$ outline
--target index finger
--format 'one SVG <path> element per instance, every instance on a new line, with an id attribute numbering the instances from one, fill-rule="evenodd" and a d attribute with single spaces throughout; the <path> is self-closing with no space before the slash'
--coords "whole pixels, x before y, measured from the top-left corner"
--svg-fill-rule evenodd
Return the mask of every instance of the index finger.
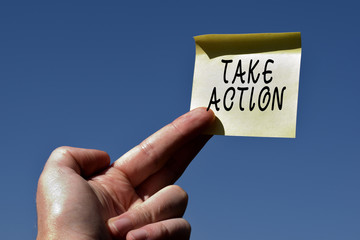
<path id="1" fill-rule="evenodd" d="M 215 118 L 213 111 L 207 111 L 206 108 L 197 108 L 181 116 L 149 137 L 125 154 L 115 162 L 113 166 L 126 174 L 133 186 L 136 187 L 151 175 L 155 173 L 165 165 L 167 161 L 172 155 L 174 153 L 184 145 L 202 133 L 206 127 L 210 125 Z"/>

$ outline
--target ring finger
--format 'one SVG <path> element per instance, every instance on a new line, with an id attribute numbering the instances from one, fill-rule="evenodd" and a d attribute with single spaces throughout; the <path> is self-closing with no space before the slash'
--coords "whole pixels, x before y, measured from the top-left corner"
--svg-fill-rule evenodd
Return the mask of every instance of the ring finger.
<path id="1" fill-rule="evenodd" d="M 159 191 L 143 202 L 132 207 L 128 211 L 124 213 L 119 216 L 109 219 L 108 226 L 112 234 L 117 237 L 125 237 L 128 232 L 146 225 L 168 219 L 173 218 L 177 218 L 182 217 L 185 211 L 187 204 L 188 197 L 185 191 L 178 186 L 172 185 L 164 188 Z"/>

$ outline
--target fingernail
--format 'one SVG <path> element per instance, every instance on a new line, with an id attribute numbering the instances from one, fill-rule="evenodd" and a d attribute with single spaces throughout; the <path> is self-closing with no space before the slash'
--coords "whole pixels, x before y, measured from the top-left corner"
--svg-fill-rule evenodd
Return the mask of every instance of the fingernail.
<path id="1" fill-rule="evenodd" d="M 121 237 L 125 237 L 126 235 L 133 227 L 131 220 L 128 218 L 121 218 L 110 222 L 110 225 L 112 225 L 114 229 Z"/>
<path id="2" fill-rule="evenodd" d="M 137 229 L 139 230 L 135 230 L 130 233 L 132 237 L 132 240 L 146 240 L 148 236 L 148 234 L 146 230 L 142 229 Z"/>

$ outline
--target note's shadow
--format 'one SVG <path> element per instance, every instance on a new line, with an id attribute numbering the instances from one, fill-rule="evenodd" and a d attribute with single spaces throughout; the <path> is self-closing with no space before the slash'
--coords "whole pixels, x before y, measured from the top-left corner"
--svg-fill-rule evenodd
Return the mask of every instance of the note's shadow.
<path id="1" fill-rule="evenodd" d="M 294 49 L 301 48 L 301 41 L 300 32 L 294 33 L 278 33 L 256 34 L 215 34 L 203 35 L 194 37 L 196 43 L 207 55 L 210 59 L 221 56 L 226 55 L 233 55 L 244 54 L 259 53 Z"/>
<path id="2" fill-rule="evenodd" d="M 205 133 L 208 134 L 219 135 L 223 135 L 225 134 L 225 130 L 223 125 L 219 118 L 217 117 L 216 117 L 214 122 L 206 129 Z"/>

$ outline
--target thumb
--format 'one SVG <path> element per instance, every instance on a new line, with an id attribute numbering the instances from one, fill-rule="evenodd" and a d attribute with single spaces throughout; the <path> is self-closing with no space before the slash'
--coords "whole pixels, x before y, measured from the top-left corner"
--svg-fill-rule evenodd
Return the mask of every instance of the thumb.
<path id="1" fill-rule="evenodd" d="M 110 158 L 107 153 L 99 150 L 91 149 L 86 149 L 70 147 L 64 146 L 65 147 L 60 147 L 54 150 L 51 154 L 45 166 L 45 168 L 51 165 L 55 165 L 58 167 L 64 167 L 72 169 L 80 175 L 84 177 L 88 177 L 95 173 L 100 171 L 109 166 L 110 162 Z"/>

